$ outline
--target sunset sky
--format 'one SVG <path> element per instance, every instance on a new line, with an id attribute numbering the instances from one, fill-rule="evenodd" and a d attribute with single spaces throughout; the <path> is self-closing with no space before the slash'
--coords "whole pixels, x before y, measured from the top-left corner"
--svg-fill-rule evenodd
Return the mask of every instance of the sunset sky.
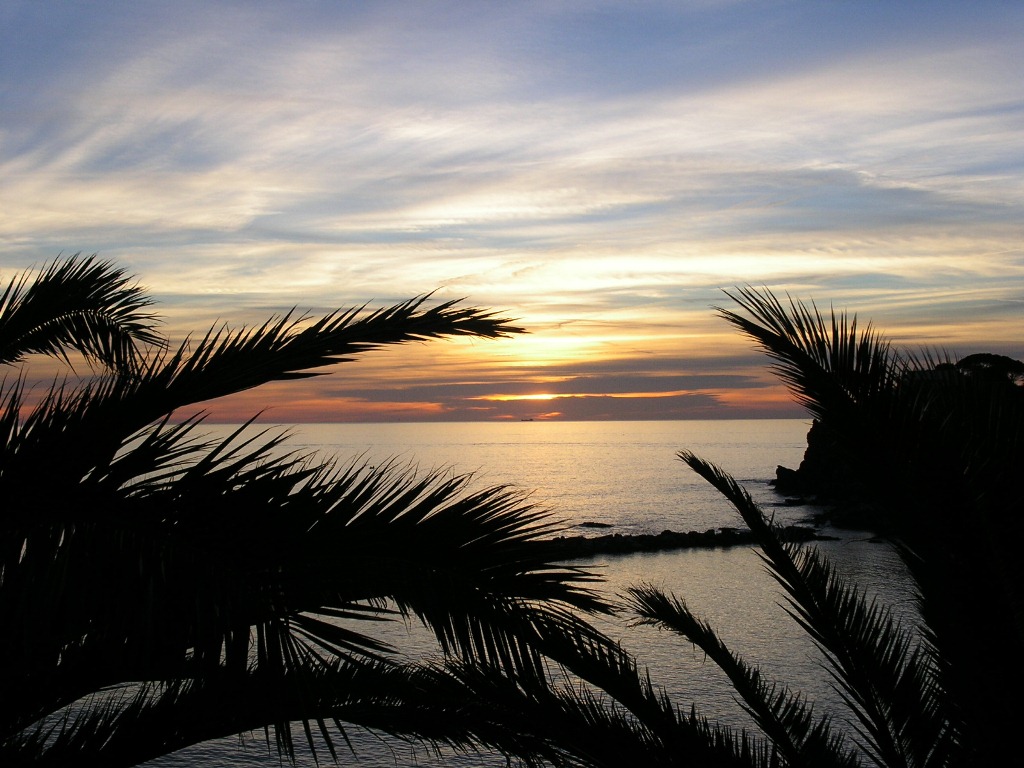
<path id="1" fill-rule="evenodd" d="M 396 348 L 341 365 L 330 376 L 262 389 L 213 408 L 219 419 L 238 419 L 267 408 L 266 420 L 700 418 L 801 415 L 746 341 L 732 333 L 710 307 L 729 303 L 722 289 L 749 284 L 858 313 L 910 349 L 940 348 L 959 355 L 986 350 L 1024 359 L 1021 324 L 1024 296 L 1024 2 L 746 2 L 742 0 L 482 2 L 277 2 L 0 0 L 0 274 L 4 279 L 63 254 L 97 253 L 126 267 L 157 298 L 163 333 L 176 340 L 224 321 L 236 327 L 294 307 L 317 312 L 369 302 L 376 307 L 428 292 L 503 311 L 531 332 L 506 341 L 440 342 Z M 33 360 L 33 375 L 53 376 L 44 363 Z"/>

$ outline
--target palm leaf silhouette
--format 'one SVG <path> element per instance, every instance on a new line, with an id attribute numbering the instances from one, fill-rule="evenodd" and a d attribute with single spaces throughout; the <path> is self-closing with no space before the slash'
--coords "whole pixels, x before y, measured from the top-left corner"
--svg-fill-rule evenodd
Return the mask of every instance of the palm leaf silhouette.
<path id="1" fill-rule="evenodd" d="M 835 313 L 828 324 L 814 310 L 793 301 L 788 313 L 769 292 L 744 289 L 735 298 L 746 314 L 722 311 L 725 317 L 769 352 L 790 388 L 838 438 L 848 458 L 878 498 L 887 500 L 886 531 L 911 573 L 919 595 L 924 634 L 935 662 L 938 695 L 955 704 L 946 727 L 951 735 L 948 760 L 999 760 L 992 747 L 1014 723 L 1020 710 L 1005 705 L 1003 692 L 1024 684 L 1024 674 L 1015 669 L 996 670 L 989 648 L 998 647 L 1013 655 L 1024 649 L 1024 602 L 1016 542 L 1024 531 L 1024 511 L 1017 478 L 1024 463 L 1024 398 L 1019 386 L 959 372 L 947 357 L 899 355 L 879 334 L 858 334 L 855 322 Z"/>
<path id="2" fill-rule="evenodd" d="M 27 274 L 10 281 L 0 296 L 0 365 L 20 362 L 27 354 L 40 353 L 56 356 L 68 362 L 66 349 L 74 349 L 108 367 L 120 368 L 131 365 L 140 355 L 139 345 L 163 345 L 163 339 L 151 329 L 156 316 L 142 311 L 152 303 L 139 287 L 132 285 L 123 270 L 93 257 L 82 259 L 55 260 L 30 282 Z"/>
<path id="3" fill-rule="evenodd" d="M 798 694 L 764 679 L 759 670 L 748 665 L 722 642 L 709 624 L 695 616 L 682 601 L 650 585 L 640 585 L 629 590 L 632 606 L 644 622 L 670 628 L 695 644 L 727 675 L 746 710 L 771 743 L 773 749 L 791 766 L 854 766 L 860 763 L 844 744 L 844 736 L 833 732 L 830 715 L 813 716 L 813 707 Z"/>
<path id="4" fill-rule="evenodd" d="M 0 659 L 0 754 L 10 763 L 60 761 L 61 755 L 125 765 L 239 728 L 271 727 L 283 755 L 295 756 L 290 723 L 300 722 L 311 751 L 320 732 L 333 755 L 330 721 L 366 712 L 415 738 L 426 733 L 396 714 L 400 701 L 375 698 L 352 681 L 389 679 L 394 692 L 412 696 L 413 682 L 442 679 L 392 659 L 392 649 L 363 629 L 369 620 L 416 619 L 434 631 L 441 651 L 541 685 L 545 677 L 540 631 L 580 623 L 570 611 L 610 610 L 588 587 L 595 578 L 582 569 L 559 565 L 537 541 L 555 527 L 546 514 L 506 487 L 471 489 L 470 478 L 441 471 L 420 475 L 396 465 L 342 464 L 289 450 L 285 433 L 254 432 L 247 425 L 224 440 L 202 434 L 202 412 L 172 422 L 175 411 L 265 383 L 314 375 L 384 345 L 457 336 L 492 338 L 521 331 L 495 314 L 448 301 L 428 308 L 423 297 L 375 311 L 347 310 L 316 319 L 290 313 L 254 328 L 214 330 L 169 352 L 158 348 L 129 366 L 115 356 L 96 355 L 113 366 L 108 374 L 85 382 L 56 384 L 33 405 L 21 380 L 0 386 L 0 574 Z M 49 283 L 70 275 L 101 288 L 111 280 L 109 268 L 72 260 L 41 275 L 33 285 L 15 279 L 2 308 L 13 329 Z M 8 349 L 60 354 L 63 347 L 114 349 L 114 342 L 79 343 L 80 326 L 44 325 L 49 341 L 8 343 Z M 452 743 L 471 745 L 477 739 L 456 723 L 449 725 Z M 132 289 L 126 305 L 142 307 L 146 300 Z M 191 706 L 205 718 L 192 721 L 185 712 Z M 129 335 L 148 341 L 144 327 Z M 428 737 L 445 743 L 441 730 Z M 214 704 L 231 700 L 236 710 Z"/>
<path id="5" fill-rule="evenodd" d="M 869 753 L 882 765 L 929 765 L 932 750 L 942 751 L 943 740 L 949 738 L 950 711 L 937 690 L 938 671 L 930 654 L 892 617 L 891 612 L 868 600 L 856 588 L 837 575 L 827 560 L 813 548 L 785 544 L 744 489 L 720 469 L 687 452 L 679 454 L 683 461 L 727 497 L 756 535 L 769 571 L 786 591 L 792 615 L 823 650 L 844 699 L 860 723 Z"/>

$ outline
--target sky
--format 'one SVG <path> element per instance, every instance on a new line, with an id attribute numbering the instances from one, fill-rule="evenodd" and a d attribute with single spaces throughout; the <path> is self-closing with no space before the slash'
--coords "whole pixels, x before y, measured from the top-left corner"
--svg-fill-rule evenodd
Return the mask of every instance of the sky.
<path id="1" fill-rule="evenodd" d="M 964 355 L 985 350 L 1024 359 L 1020 320 L 1024 302 L 1024 4 L 1017 2 L 766 2 L 737 0 L 484 2 L 148 1 L 0 0 L 0 278 L 76 253 L 97 254 L 128 269 L 155 298 L 163 332 L 174 342 L 222 323 L 238 328 L 296 307 L 316 314 L 363 304 L 384 306 L 427 293 L 497 310 L 529 331 L 510 339 L 442 341 L 396 347 L 339 365 L 326 377 L 271 385 L 208 406 L 214 419 L 239 420 L 261 411 L 269 422 L 800 417 L 802 412 L 767 370 L 766 359 L 714 313 L 736 286 L 757 286 L 869 319 L 901 347 Z M 29 375 L 52 381 L 49 362 L 32 360 Z"/>

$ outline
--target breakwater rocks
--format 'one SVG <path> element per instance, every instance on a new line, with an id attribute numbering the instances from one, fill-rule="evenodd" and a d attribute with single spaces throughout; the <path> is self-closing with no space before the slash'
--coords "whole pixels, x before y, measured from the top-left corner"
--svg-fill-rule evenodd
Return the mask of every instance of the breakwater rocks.
<path id="1" fill-rule="evenodd" d="M 641 552 L 655 552 L 691 548 L 708 548 L 742 546 L 749 546 L 756 543 L 752 532 L 746 529 L 724 527 L 700 532 L 678 532 L 666 530 L 658 534 L 612 534 L 596 536 L 563 536 L 548 540 L 543 543 L 552 548 L 560 556 L 566 558 L 579 558 L 609 554 L 627 554 Z M 819 534 L 813 527 L 793 525 L 780 529 L 785 540 L 795 542 L 827 540 L 835 538 Z"/>

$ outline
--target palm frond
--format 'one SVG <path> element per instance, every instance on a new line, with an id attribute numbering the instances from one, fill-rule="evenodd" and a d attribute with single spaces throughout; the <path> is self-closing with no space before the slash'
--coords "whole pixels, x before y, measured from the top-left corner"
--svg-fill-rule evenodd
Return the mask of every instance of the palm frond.
<path id="1" fill-rule="evenodd" d="M 721 469 L 687 452 L 679 453 L 681 459 L 731 501 L 756 536 L 770 573 L 784 588 L 790 601 L 791 613 L 825 653 L 844 698 L 860 722 L 868 751 L 882 765 L 930 765 L 934 754 L 948 754 L 951 736 L 949 703 L 942 698 L 932 656 L 921 649 L 909 633 L 896 622 L 889 611 L 867 600 L 835 573 L 825 558 L 813 550 L 784 543 L 746 491 Z"/>
<path id="2" fill-rule="evenodd" d="M 974 375 L 953 365 L 948 355 L 909 356 L 895 352 L 879 335 L 858 334 L 854 321 L 833 312 L 831 329 L 815 308 L 792 302 L 787 309 L 768 292 L 745 290 L 732 297 L 745 313 L 721 312 L 727 319 L 760 344 L 776 362 L 776 369 L 799 399 L 836 435 L 849 463 L 874 497 L 886 503 L 882 532 L 894 541 L 917 589 L 929 652 L 935 657 L 944 699 L 958 702 L 949 728 L 956 734 L 951 750 L 965 750 L 966 758 L 984 763 L 990 748 L 1018 717 L 1018 710 L 997 704 L 1006 689 L 1024 687 L 1024 672 L 1017 669 L 993 670 L 990 648 L 1004 648 L 1012 656 L 1024 651 L 1024 595 L 1016 543 L 1024 533 L 1024 504 L 1019 487 L 1019 469 L 1024 463 L 1024 390 L 1010 380 Z M 835 340 L 857 354 L 833 354 L 830 347 Z"/>
<path id="3" fill-rule="evenodd" d="M 772 765 L 772 750 L 761 740 L 709 722 L 693 706 L 686 715 L 663 692 L 654 686 L 648 674 L 640 670 L 635 659 L 620 645 L 573 616 L 556 622 L 544 621 L 535 623 L 536 637 L 530 641 L 546 657 L 559 664 L 564 674 L 564 684 L 553 688 L 544 680 L 517 675 L 515 682 L 530 700 L 552 700 L 565 711 L 559 715 L 525 711 L 519 718 L 525 728 L 541 729 L 562 746 L 578 741 L 570 750 L 583 764 L 608 765 L 640 763 L 655 765 Z M 611 733 L 622 742 L 618 748 L 604 742 Z M 627 758 L 631 750 L 635 750 L 634 759 Z M 556 736 L 563 732 L 579 736 Z M 597 729 L 593 734 L 585 726 Z"/>
<path id="4" fill-rule="evenodd" d="M 70 474 L 87 475 L 96 466 L 109 463 L 127 440 L 149 424 L 160 421 L 177 410 L 274 381 L 317 375 L 321 368 L 384 345 L 452 336 L 498 337 L 521 332 L 519 328 L 489 312 L 448 302 L 422 310 L 425 297 L 366 314 L 353 310 L 331 314 L 307 326 L 301 318 L 280 317 L 254 329 L 210 331 L 194 348 L 188 342 L 169 355 L 157 355 L 132 375 L 115 376 L 68 391 L 52 391 L 24 421 L 5 448 L 11 469 L 48 466 L 59 456 Z"/>
<path id="5" fill-rule="evenodd" d="M 789 387 L 796 398 L 817 416 L 845 406 L 889 393 L 905 369 L 907 363 L 896 354 L 889 343 L 869 325 L 860 331 L 857 318 L 833 311 L 828 322 L 814 307 L 790 299 L 788 309 L 769 291 L 759 292 L 751 288 L 743 288 L 734 293 L 726 292 L 750 317 L 725 308 L 717 308 L 718 314 L 755 341 L 774 362 L 772 369 Z"/>
<path id="6" fill-rule="evenodd" d="M 798 694 L 776 684 L 767 682 L 756 667 L 751 667 L 727 648 L 708 623 L 693 615 L 683 602 L 649 585 L 631 587 L 628 592 L 632 606 L 643 622 L 668 627 L 694 643 L 727 675 L 745 708 L 790 766 L 857 766 L 859 762 L 855 754 L 845 746 L 843 736 L 832 731 L 830 715 L 814 718 L 812 706 Z"/>
<path id="7" fill-rule="evenodd" d="M 12 278 L 0 296 L 0 364 L 14 364 L 33 352 L 59 357 L 68 363 L 67 350 L 71 348 L 109 368 L 126 369 L 136 364 L 140 355 L 139 345 L 163 346 L 163 338 L 152 330 L 155 315 L 142 311 L 153 303 L 140 288 L 132 284 L 123 271 L 93 256 L 82 259 L 77 256 L 69 259 L 54 261 L 30 281 L 28 273 Z"/>
<path id="8" fill-rule="evenodd" d="M 638 717 L 635 701 L 630 708 L 599 689 L 569 678 L 557 686 L 537 686 L 528 681 L 510 678 L 478 666 L 458 665 L 447 666 L 465 690 L 461 694 L 463 716 L 471 720 L 483 716 L 516 733 L 525 733 L 542 744 L 536 753 L 555 765 L 590 766 L 594 768 L 630 765 L 659 766 L 703 765 L 712 766 L 771 766 L 770 755 L 764 745 L 746 736 L 711 724 L 692 710 L 688 715 L 673 708 L 670 702 L 653 689 L 649 680 L 632 668 L 621 666 L 605 655 L 603 661 L 612 662 L 604 674 L 636 690 L 646 702 Z"/>
<path id="9" fill-rule="evenodd" d="M 419 738 L 471 748 L 489 738 L 504 743 L 512 732 L 478 718 L 481 735 L 435 717 L 433 735 L 402 722 L 396 702 L 373 698 L 355 679 L 407 678 L 402 695 L 411 701 L 429 673 L 402 669 L 391 660 L 393 649 L 363 628 L 364 622 L 416 618 L 433 630 L 443 653 L 542 688 L 547 684 L 543 646 L 563 626 L 603 643 L 574 612 L 608 612 L 611 607 L 590 588 L 596 577 L 581 568 L 559 564 L 539 540 L 556 529 L 548 516 L 510 488 L 469 489 L 469 478 L 439 471 L 422 477 L 395 465 L 341 465 L 287 448 L 284 434 L 250 433 L 245 425 L 223 442 L 201 435 L 202 414 L 172 423 L 174 411 L 273 381 L 319 375 L 325 367 L 385 345 L 455 336 L 490 338 L 522 332 L 503 317 L 452 301 L 427 309 L 424 296 L 379 311 L 341 310 L 317 319 L 291 312 L 254 328 L 212 329 L 200 340 L 139 359 L 138 343 L 157 344 L 144 296 L 108 265 L 88 260 L 55 265 L 29 286 L 27 278 L 12 282 L 0 303 L 0 339 L 9 363 L 32 351 L 63 355 L 72 347 L 115 368 L 110 375 L 76 384 L 54 384 L 35 406 L 25 409 L 22 380 L 0 386 L 0 493 L 6 501 L 0 512 L 0 618 L 11 631 L 0 633 L 0 752 L 47 761 L 78 753 L 123 765 L 217 734 L 272 725 L 282 754 L 295 755 L 291 724 L 298 723 L 312 749 L 316 730 L 335 756 L 326 721 L 373 716 Z M 33 335 L 25 329 L 86 283 L 107 314 L 75 310 Z M 209 719 L 191 722 L 187 714 L 193 707 Z M 232 695 L 241 697 L 235 710 L 222 709 Z M 518 732 L 512 743 L 533 737 Z"/>
<path id="10" fill-rule="evenodd" d="M 423 309 L 427 296 L 417 298 L 367 313 L 360 308 L 334 312 L 315 320 L 290 313 L 270 320 L 256 328 L 210 330 L 187 354 L 186 347 L 151 371 L 149 376 L 165 390 L 171 404 L 163 407 L 170 409 L 235 393 L 275 380 L 285 380 L 316 375 L 319 368 L 344 361 L 381 346 L 447 337 L 466 336 L 497 339 L 524 331 L 495 313 L 461 305 L 456 299 Z"/>
<path id="11" fill-rule="evenodd" d="M 31 542 L 29 556 L 10 551 L 0 589 L 0 609 L 20 618 L 18 632 L 4 637 L 7 654 L 21 660 L 1 699 L 10 722 L 30 720 L 128 675 L 142 679 L 193 674 L 195 669 L 245 668 L 254 652 L 259 667 L 287 676 L 313 658 L 379 656 L 391 650 L 368 634 L 337 619 L 390 618 L 413 613 L 436 632 L 444 650 L 536 676 L 543 674 L 540 656 L 530 645 L 532 624 L 560 618 L 568 609 L 607 611 L 609 607 L 586 587 L 595 578 L 584 570 L 557 564 L 537 540 L 553 531 L 551 520 L 506 488 L 467 492 L 469 477 L 438 474 L 416 477 L 391 464 L 372 469 L 356 464 L 340 469 L 281 451 L 280 437 L 229 439 L 219 446 L 194 437 L 195 423 L 160 425 L 133 438 L 108 468 L 72 484 L 75 500 L 16 520 L 8 509 L 9 542 Z M 17 605 L 30 591 L 34 595 L 31 620 Z M 93 568 L 97 557 L 109 565 L 101 572 Z M 109 646 L 120 649 L 114 657 L 102 655 Z"/>

